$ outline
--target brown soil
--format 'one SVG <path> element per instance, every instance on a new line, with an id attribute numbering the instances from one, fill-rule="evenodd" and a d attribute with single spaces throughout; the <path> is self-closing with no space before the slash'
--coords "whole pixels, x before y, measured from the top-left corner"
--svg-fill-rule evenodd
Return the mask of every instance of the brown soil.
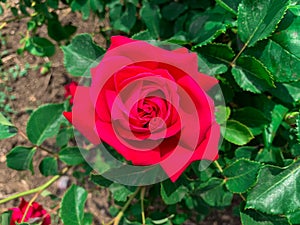
<path id="1" fill-rule="evenodd" d="M 40 65 L 48 61 L 52 61 L 52 69 L 47 75 L 41 75 L 38 70 L 29 70 L 27 75 L 16 80 L 11 79 L 6 84 L 12 88 L 12 92 L 6 94 L 12 94 L 17 98 L 7 102 L 12 108 L 17 113 L 11 114 L 12 122 L 25 134 L 26 124 L 29 116 L 29 112 L 44 103 L 62 102 L 64 98 L 64 90 L 63 86 L 71 80 L 63 65 L 63 54 L 58 47 L 57 52 L 51 59 L 35 57 L 27 53 L 23 55 L 17 55 L 16 50 L 20 46 L 19 41 L 21 37 L 26 31 L 26 19 L 19 21 L 11 22 L 1 30 L 2 35 L 7 43 L 1 47 L 1 51 L 7 50 L 10 53 L 2 58 L 4 71 L 17 64 L 23 69 L 26 62 L 32 65 Z M 15 193 L 25 191 L 37 187 L 50 179 L 41 176 L 38 170 L 38 164 L 43 155 L 43 152 L 38 152 L 34 159 L 35 173 L 34 177 L 30 172 L 25 171 L 19 172 L 7 168 L 5 162 L 5 154 L 18 145 L 29 145 L 28 141 L 20 135 L 14 137 L 0 142 L 0 199 Z M 107 210 L 111 204 L 107 190 L 103 190 L 96 189 L 90 184 L 86 184 L 87 188 L 94 189 L 88 196 L 88 200 L 86 206 L 86 210 L 92 213 L 95 219 L 93 224 L 100 225 L 102 221 L 110 221 L 110 216 Z M 65 24 L 71 22 L 78 27 L 77 33 L 81 33 L 86 32 L 95 34 L 101 23 L 95 18 L 90 17 L 89 21 L 82 21 L 80 14 L 64 11 L 60 17 Z M 240 225 L 239 218 L 232 216 L 232 208 L 224 210 L 213 210 L 209 216 L 199 225 Z M 55 207 L 59 202 L 53 201 L 49 201 L 49 197 L 39 197 L 38 201 L 45 205 L 47 209 Z M 62 180 L 48 189 L 53 193 L 62 196 L 63 191 L 61 186 Z M 0 206 L 0 213 L 11 207 L 15 207 L 19 202 L 18 198 Z M 97 34 L 93 38 L 101 46 L 106 47 L 104 38 Z M 7 20 L 12 16 L 6 11 L 1 20 Z M 40 36 L 47 36 L 46 29 L 44 28 L 39 31 Z M 193 225 L 194 223 L 187 221 L 185 225 Z M 68 174 L 67 179 L 72 180 L 71 176 Z M 47 144 L 51 146 L 51 139 Z"/>

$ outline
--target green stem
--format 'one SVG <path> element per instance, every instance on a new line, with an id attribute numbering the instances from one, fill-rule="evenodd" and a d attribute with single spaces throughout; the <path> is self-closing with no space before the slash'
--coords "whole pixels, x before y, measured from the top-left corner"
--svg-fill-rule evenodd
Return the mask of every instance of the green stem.
<path id="1" fill-rule="evenodd" d="M 141 205 L 141 209 L 142 223 L 143 225 L 146 224 L 145 216 L 144 203 L 144 199 L 145 195 L 146 187 L 142 187 L 140 195 Z"/>
<path id="2" fill-rule="evenodd" d="M 124 213 L 130 205 L 132 201 L 141 189 L 141 187 L 138 187 L 135 192 L 131 195 L 126 203 L 121 210 L 114 219 L 113 221 L 114 221 L 113 225 L 118 225 L 120 221 L 124 214 Z"/>
<path id="3" fill-rule="evenodd" d="M 2 204 L 4 203 L 20 197 L 36 193 L 42 191 L 46 189 L 50 186 L 57 180 L 59 179 L 61 175 L 57 175 L 44 184 L 36 188 L 26 191 L 18 193 L 15 194 L 8 197 L 4 199 L 0 200 L 0 204 Z M 65 168 L 63 171 L 64 174 L 68 169 L 69 168 Z"/>
<path id="4" fill-rule="evenodd" d="M 223 170 L 219 163 L 216 161 L 214 161 L 214 164 L 223 175 Z"/>

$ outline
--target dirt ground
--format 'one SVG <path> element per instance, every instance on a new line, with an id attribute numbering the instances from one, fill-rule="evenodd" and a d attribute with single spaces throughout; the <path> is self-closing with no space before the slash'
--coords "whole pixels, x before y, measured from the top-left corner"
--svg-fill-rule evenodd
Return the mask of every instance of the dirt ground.
<path id="1" fill-rule="evenodd" d="M 49 59 L 45 58 L 35 57 L 27 53 L 20 55 L 16 54 L 17 47 L 20 47 L 19 41 L 21 37 L 26 31 L 26 19 L 22 19 L 24 20 L 11 22 L 0 31 L 2 38 L 6 40 L 6 45 L 1 45 L 0 51 L 9 51 L 2 59 L 3 65 L 3 69 L 6 70 L 18 64 L 23 69 L 26 63 L 32 65 L 40 65 L 50 60 L 52 63 L 51 71 L 45 75 L 41 75 L 39 71 L 32 69 L 28 70 L 28 74 L 15 80 L 11 79 L 7 84 L 12 88 L 12 92 L 7 92 L 7 95 L 14 95 L 16 100 L 8 100 L 7 102 L 16 113 L 11 114 L 12 121 L 21 131 L 25 132 L 27 121 L 29 117 L 29 112 L 41 104 L 53 102 L 62 102 L 64 98 L 64 90 L 63 86 L 69 82 L 72 78 L 67 73 L 63 65 L 63 54 L 59 48 L 54 56 Z M 21 136 L 18 135 L 14 137 L 0 142 L 0 199 L 15 193 L 25 191 L 36 187 L 42 184 L 49 179 L 42 176 L 38 171 L 37 165 L 43 153 L 38 152 L 34 158 L 35 166 L 35 175 L 25 171 L 19 172 L 7 168 L 5 162 L 5 155 L 9 150 L 18 145 L 25 145 L 29 143 Z M 95 219 L 93 224 L 100 225 L 102 221 L 110 221 L 110 216 L 107 210 L 111 204 L 107 190 L 95 188 L 90 184 L 85 184 L 94 190 L 89 194 L 86 206 L 86 210 L 92 213 Z M 61 16 L 63 23 L 72 23 L 78 27 L 76 34 L 86 32 L 95 34 L 95 42 L 104 47 L 106 44 L 104 38 L 97 34 L 99 27 L 102 23 L 95 18 L 90 17 L 89 21 L 82 21 L 81 15 L 67 11 Z M 213 210 L 209 216 L 198 225 L 240 225 L 239 217 L 233 216 L 233 206 L 225 210 Z M 61 196 L 63 192 L 62 184 L 64 184 L 66 178 L 70 181 L 73 179 L 69 175 L 54 184 L 49 190 L 53 193 Z M 0 213 L 11 207 L 18 205 L 19 200 L 14 200 L 0 206 Z M 38 201 L 44 204 L 49 208 L 55 206 L 55 201 L 48 201 L 48 198 L 39 197 Z M 11 18 L 10 13 L 6 13 L 0 17 L 1 21 Z M 46 29 L 44 28 L 39 31 L 40 36 L 47 36 Z M 187 220 L 186 225 L 193 225 L 196 224 Z M 49 145 L 52 145 L 50 140 Z"/>

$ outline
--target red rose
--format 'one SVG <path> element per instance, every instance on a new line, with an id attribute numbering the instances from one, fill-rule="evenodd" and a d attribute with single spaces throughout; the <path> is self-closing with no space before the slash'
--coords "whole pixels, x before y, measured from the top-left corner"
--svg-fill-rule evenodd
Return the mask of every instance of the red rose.
<path id="1" fill-rule="evenodd" d="M 64 86 L 65 90 L 65 94 L 64 97 L 66 98 L 70 96 L 71 96 L 70 101 L 69 99 L 70 104 L 73 104 L 73 101 L 77 86 L 78 86 L 78 83 L 73 81 L 72 82 Z"/>
<path id="2" fill-rule="evenodd" d="M 220 126 L 215 122 L 214 111 L 214 103 L 206 92 L 217 84 L 217 79 L 198 72 L 197 55 L 184 48 L 180 48 L 172 51 L 160 48 L 143 41 L 137 41 L 121 36 L 116 36 L 111 39 L 112 44 L 97 67 L 91 69 L 92 81 L 90 87 L 78 86 L 74 100 L 72 112 L 64 112 L 65 117 L 87 138 L 94 144 L 98 144 L 102 141 L 110 145 L 127 160 L 131 161 L 133 165 L 138 165 L 142 166 L 159 164 L 171 180 L 175 181 L 191 162 L 202 159 L 215 160 L 218 156 L 218 143 L 220 135 Z"/>
<path id="3" fill-rule="evenodd" d="M 27 211 L 25 218 L 23 222 L 34 222 L 43 221 L 41 225 L 49 225 L 51 224 L 51 220 L 50 216 L 45 209 L 43 209 L 42 205 L 39 204 L 35 202 L 34 201 Z M 28 206 L 28 202 L 26 201 L 25 201 L 22 197 L 21 202 L 18 208 L 9 208 L 11 209 L 8 209 L 12 211 L 12 215 L 10 223 L 10 225 L 16 225 L 16 222 L 21 223 L 23 217 L 25 213 Z"/>

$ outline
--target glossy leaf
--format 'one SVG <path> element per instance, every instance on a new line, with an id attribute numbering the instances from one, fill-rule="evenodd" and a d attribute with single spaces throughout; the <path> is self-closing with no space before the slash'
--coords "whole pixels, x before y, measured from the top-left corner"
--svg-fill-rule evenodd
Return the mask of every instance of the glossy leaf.
<path id="1" fill-rule="evenodd" d="M 199 70 L 204 73 L 211 75 L 221 74 L 226 72 L 227 71 L 230 64 L 234 57 L 234 53 L 232 49 L 227 45 L 219 44 L 209 44 L 196 49 L 198 53 L 199 58 L 198 60 Z"/>
<path id="2" fill-rule="evenodd" d="M 244 158 L 249 159 L 253 159 L 255 154 L 257 153 L 258 149 L 257 147 L 245 146 L 244 146 L 237 148 L 235 151 L 235 156 L 237 159 Z"/>
<path id="3" fill-rule="evenodd" d="M 15 170 L 30 170 L 33 174 L 33 167 L 32 160 L 34 155 L 36 151 L 36 148 L 32 147 L 28 147 L 18 146 L 14 148 L 6 155 L 6 159 L 7 167 L 8 167 Z"/>
<path id="4" fill-rule="evenodd" d="M 300 81 L 296 82 L 286 83 L 277 83 L 275 88 L 269 90 L 270 93 L 282 101 L 289 104 L 294 104 L 298 102 L 300 102 Z"/>
<path id="5" fill-rule="evenodd" d="M 248 91 L 255 93 L 260 93 L 267 90 L 269 88 L 274 86 L 273 79 L 272 75 L 270 73 L 267 69 L 261 62 L 254 58 L 250 56 L 243 56 L 238 58 L 236 62 L 236 67 L 235 65 L 232 69 L 232 73 L 234 78 L 237 83 L 243 90 Z"/>
<path id="6" fill-rule="evenodd" d="M 221 106 L 217 106 L 215 110 L 215 114 L 217 123 L 219 124 L 223 124 L 229 119 L 231 112 L 230 108 L 229 107 Z"/>
<path id="7" fill-rule="evenodd" d="M 9 121 L 9 120 L 4 117 L 2 113 L 0 113 L 0 125 L 9 126 L 15 126 L 10 122 Z"/>
<path id="8" fill-rule="evenodd" d="M 274 138 L 279 127 L 285 115 L 288 111 L 288 108 L 287 108 L 282 105 L 276 104 L 278 105 L 273 106 L 272 110 L 271 108 L 270 110 L 272 118 L 271 119 L 271 123 L 266 127 L 265 132 L 265 144 L 268 146 L 273 142 Z"/>
<path id="9" fill-rule="evenodd" d="M 57 160 L 53 157 L 45 157 L 41 162 L 39 166 L 39 169 L 42 174 L 42 175 L 46 176 L 50 176 L 57 175 L 58 173 L 58 165 Z"/>
<path id="10" fill-rule="evenodd" d="M 160 20 L 161 16 L 160 14 L 160 10 L 158 6 L 147 2 L 144 2 L 144 3 L 140 11 L 140 14 L 143 21 L 146 25 L 148 29 L 152 36 L 158 38 L 160 35 Z"/>
<path id="11" fill-rule="evenodd" d="M 187 5 L 180 3 L 176 2 L 172 2 L 162 8 L 162 16 L 166 19 L 171 21 L 177 19 L 180 15 L 181 14 L 188 8 Z"/>
<path id="12" fill-rule="evenodd" d="M 12 212 L 13 211 L 7 211 L 1 214 L 0 221 L 1 225 L 10 225 L 11 218 Z"/>
<path id="13" fill-rule="evenodd" d="M 225 181 L 221 179 L 217 178 L 212 178 L 212 179 L 207 182 L 207 183 L 200 185 L 199 189 L 199 194 L 200 196 L 204 201 L 206 203 L 210 206 L 215 207 L 222 207 L 230 205 L 233 197 L 233 194 L 226 190 L 225 185 Z"/>
<path id="14" fill-rule="evenodd" d="M 87 151 L 82 149 L 81 150 L 77 147 L 66 147 L 60 151 L 58 155 L 60 160 L 67 164 L 68 165 L 72 165 L 72 166 L 81 164 L 85 162 L 85 160 L 83 156 L 81 151 Z"/>
<path id="15" fill-rule="evenodd" d="M 86 223 L 84 219 L 84 207 L 87 197 L 87 192 L 84 188 L 74 185 L 72 185 L 66 192 L 63 197 L 62 202 L 61 200 L 60 216 L 64 224 L 65 225 L 86 225 Z"/>
<path id="16" fill-rule="evenodd" d="M 181 184 L 173 183 L 169 180 L 167 180 L 163 182 L 162 181 L 161 186 L 160 192 L 163 200 L 167 205 L 170 205 L 175 204 L 179 202 L 185 197 L 188 192 L 188 188 Z"/>
<path id="17" fill-rule="evenodd" d="M 254 138 L 254 137 L 250 130 L 246 126 L 239 122 L 234 120 L 228 120 L 226 124 L 226 128 L 224 136 L 224 138 L 228 141 L 237 145 L 242 145 L 246 144 L 251 140 Z"/>
<path id="18" fill-rule="evenodd" d="M 260 58 L 261 61 L 267 66 L 270 71 L 274 76 L 274 80 L 278 82 L 284 82 L 299 81 L 300 79 L 300 75 L 298 71 L 300 70 L 300 57 L 298 57 L 291 52 L 283 48 L 281 43 L 278 43 L 272 40 L 269 40 L 269 41 L 263 52 L 262 56 Z M 297 40 L 294 39 L 290 41 L 300 42 Z M 300 25 L 300 21 L 299 23 L 298 27 Z M 297 49 L 297 47 L 294 48 Z M 300 53 L 300 48 L 299 51 Z"/>
<path id="19" fill-rule="evenodd" d="M 249 46 L 254 46 L 257 41 L 267 38 L 275 29 L 277 24 L 279 23 L 283 16 L 289 5 L 289 0 L 283 0 L 278 2 L 277 0 L 263 0 L 265 1 L 257 0 L 243 0 L 239 6 L 238 11 L 238 33 L 242 41 Z"/>
<path id="20" fill-rule="evenodd" d="M 72 40 L 71 44 L 67 46 L 63 46 L 62 49 L 64 53 L 64 64 L 67 70 L 71 75 L 76 76 L 90 76 L 90 69 L 99 63 L 99 57 L 104 54 L 104 50 L 96 45 L 93 41 L 91 36 L 88 34 L 82 34 L 75 36 Z"/>
<path id="21" fill-rule="evenodd" d="M 257 135 L 262 133 L 265 126 L 266 125 L 269 123 L 269 119 L 266 118 L 264 114 L 260 111 L 252 107 L 244 107 L 246 108 L 241 108 L 235 111 L 233 115 L 233 118 L 238 121 L 245 125 L 249 128 L 253 135 Z"/>
<path id="22" fill-rule="evenodd" d="M 113 183 L 109 186 L 109 189 L 112 193 L 113 197 L 116 201 L 120 201 L 124 202 L 126 201 L 128 196 L 132 194 L 135 191 L 121 184 Z"/>
<path id="23" fill-rule="evenodd" d="M 299 35 L 295 35 L 297 34 L 300 23 L 300 17 L 298 16 L 299 17 L 295 17 L 292 22 L 286 29 L 283 29 L 273 34 L 270 39 L 278 44 L 282 46 L 282 48 L 290 54 L 296 57 L 300 58 L 300 54 L 299 39 L 300 39 Z"/>
<path id="24" fill-rule="evenodd" d="M 49 37 L 50 37 L 54 40 L 59 42 L 60 41 L 67 39 L 69 39 L 72 34 L 76 31 L 76 27 L 71 25 L 67 25 L 63 26 L 62 25 L 58 19 L 58 17 L 56 14 L 53 19 L 48 20 L 47 29 Z"/>
<path id="25" fill-rule="evenodd" d="M 212 41 L 222 33 L 225 33 L 227 27 L 226 23 L 222 22 L 226 19 L 226 13 L 221 13 L 210 11 L 212 12 L 206 12 L 201 14 L 197 14 L 192 20 L 189 26 L 188 31 L 188 39 L 192 41 L 192 42 L 196 44 L 192 48 L 196 48 L 212 42 Z"/>
<path id="26" fill-rule="evenodd" d="M 246 205 L 246 208 L 250 208 L 255 209 L 268 214 L 286 214 L 294 211 L 300 208 L 300 201 L 299 203 L 300 194 L 298 188 L 300 184 L 300 160 L 285 168 L 280 168 L 271 166 L 267 166 L 261 169 L 260 173 L 259 173 L 257 185 L 249 192 Z"/>
<path id="27" fill-rule="evenodd" d="M 4 125 L 0 124 L 0 140 L 6 139 L 12 137 L 16 135 L 18 131 L 15 127 L 9 126 Z"/>
<path id="28" fill-rule="evenodd" d="M 216 0 L 217 3 L 222 7 L 228 11 L 235 15 L 237 15 L 238 6 L 241 1 L 242 0 Z"/>
<path id="29" fill-rule="evenodd" d="M 300 224 L 300 211 L 298 208 L 298 210 L 287 215 L 287 216 L 289 220 L 292 224 Z"/>
<path id="30" fill-rule="evenodd" d="M 64 110 L 63 104 L 47 104 L 41 106 L 32 113 L 27 124 L 26 132 L 27 131 L 28 138 L 33 144 L 40 145 L 48 138 L 52 137 L 58 133 L 61 123 L 66 120 L 65 119 L 62 114 Z"/>
<path id="31" fill-rule="evenodd" d="M 136 186 L 143 184 L 147 185 L 150 184 L 156 183 L 161 180 L 165 178 L 167 178 L 167 176 L 163 170 L 160 166 L 160 165 L 147 166 L 143 166 L 143 169 L 126 165 L 116 168 L 112 168 L 110 169 L 106 172 L 102 174 L 105 177 L 109 177 L 110 179 L 111 180 L 115 182 L 120 183 L 127 185 Z"/>
<path id="32" fill-rule="evenodd" d="M 235 162 L 229 166 L 224 170 L 224 174 L 226 177 L 226 186 L 228 190 L 234 193 L 243 193 L 250 189 L 256 182 L 259 169 L 260 169 L 261 165 L 257 162 L 244 159 L 240 159 Z"/>
<path id="33" fill-rule="evenodd" d="M 281 216 L 277 216 L 269 215 L 262 213 L 258 211 L 252 210 L 245 210 L 247 211 L 242 211 L 240 212 L 241 220 L 243 225 L 290 225 L 290 224 L 287 219 Z"/>
<path id="34" fill-rule="evenodd" d="M 89 18 L 91 9 L 90 2 L 90 0 L 76 0 L 72 1 L 70 5 L 72 10 L 72 11 L 76 12 L 74 11 L 80 11 L 82 14 L 82 18 L 83 20 L 87 20 Z"/>
<path id="35" fill-rule="evenodd" d="M 133 4 L 129 3 L 127 3 L 126 6 L 124 13 L 122 10 L 123 6 L 121 4 L 117 5 L 114 5 L 110 12 L 111 22 L 113 26 L 116 30 L 119 30 L 124 32 L 129 33 L 136 21 L 136 8 Z M 114 13 L 117 15 L 112 16 L 113 14 Z"/>
<path id="36" fill-rule="evenodd" d="M 93 215 L 90 213 L 84 213 L 83 224 L 86 225 L 92 225 L 93 221 Z"/>
<path id="37" fill-rule="evenodd" d="M 46 38 L 38 37 L 32 37 L 26 40 L 25 49 L 30 53 L 36 56 L 41 56 L 41 57 L 45 56 L 49 56 L 47 57 L 54 55 L 55 51 L 55 47 L 53 43 L 47 39 Z"/>

